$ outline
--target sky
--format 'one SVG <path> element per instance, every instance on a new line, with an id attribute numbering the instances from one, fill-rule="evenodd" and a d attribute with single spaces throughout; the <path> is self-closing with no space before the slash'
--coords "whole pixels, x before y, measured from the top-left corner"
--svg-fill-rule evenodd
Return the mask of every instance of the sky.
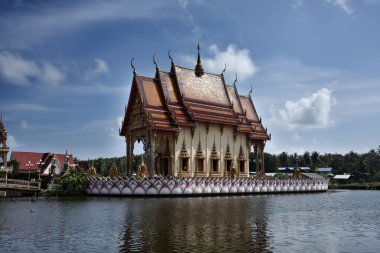
<path id="1" fill-rule="evenodd" d="M 266 145 L 266 153 L 317 151 L 323 153 L 367 152 L 380 144 L 380 32 L 380 0 L 306 0 L 230 1 L 181 0 L 155 1 L 6 1 L 0 1 L 0 109 L 3 121 L 8 131 L 8 144 L 11 150 L 64 153 L 66 149 L 79 159 L 121 156 L 125 155 L 125 140 L 117 134 L 129 95 L 133 75 L 129 62 L 133 58 L 138 75 L 154 76 L 155 68 L 152 59 L 154 53 L 160 69 L 169 71 L 170 63 L 167 53 L 170 48 L 175 64 L 194 68 L 197 42 L 201 45 L 202 64 L 207 72 L 221 73 L 226 63 L 226 82 L 232 84 L 237 73 L 237 87 L 240 94 L 247 95 L 252 84 L 253 90 L 252 97 L 259 115 L 273 137 Z"/>

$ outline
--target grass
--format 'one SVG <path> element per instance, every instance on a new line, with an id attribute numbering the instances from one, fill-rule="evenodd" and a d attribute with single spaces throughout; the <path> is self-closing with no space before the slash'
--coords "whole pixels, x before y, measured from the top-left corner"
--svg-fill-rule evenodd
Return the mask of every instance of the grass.
<path id="1" fill-rule="evenodd" d="M 361 190 L 363 189 L 368 190 L 380 190 L 380 182 L 374 182 L 370 183 L 359 183 L 341 184 L 331 184 L 329 188 L 334 189 L 342 189 Z"/>

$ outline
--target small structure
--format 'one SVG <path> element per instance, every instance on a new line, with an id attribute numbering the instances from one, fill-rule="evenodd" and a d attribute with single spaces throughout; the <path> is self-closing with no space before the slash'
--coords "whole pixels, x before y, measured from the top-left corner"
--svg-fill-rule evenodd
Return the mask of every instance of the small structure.
<path id="1" fill-rule="evenodd" d="M 332 168 L 330 167 L 327 167 L 323 168 L 318 168 L 316 169 L 317 173 L 321 174 L 322 175 L 328 176 L 332 175 Z"/>
<path id="2" fill-rule="evenodd" d="M 56 154 L 51 152 L 47 153 L 29 152 L 13 151 L 11 154 L 10 160 L 16 160 L 19 164 L 19 176 L 23 178 L 27 178 L 29 179 L 33 178 L 37 178 L 41 176 L 53 176 L 58 175 L 67 170 L 75 167 L 75 166 L 72 154 L 64 153 L 66 154 Z"/>
<path id="3" fill-rule="evenodd" d="M 342 175 L 335 175 L 333 179 L 338 183 L 344 184 L 345 182 L 345 184 L 349 183 L 349 180 L 351 176 L 350 174 L 344 174 Z"/>
<path id="4" fill-rule="evenodd" d="M 279 166 L 278 171 L 284 173 L 289 174 L 293 173 L 294 167 L 280 167 Z M 298 167 L 298 169 L 299 169 L 301 173 L 306 173 L 310 171 L 310 167 Z"/>
<path id="5" fill-rule="evenodd" d="M 302 177 L 305 178 L 316 180 L 320 180 L 325 179 L 324 177 L 316 173 L 302 173 Z"/>

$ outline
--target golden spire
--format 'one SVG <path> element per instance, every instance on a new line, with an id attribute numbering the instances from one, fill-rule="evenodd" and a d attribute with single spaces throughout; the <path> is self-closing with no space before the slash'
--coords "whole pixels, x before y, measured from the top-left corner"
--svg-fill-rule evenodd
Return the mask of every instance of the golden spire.
<path id="1" fill-rule="evenodd" d="M 201 77 L 204 73 L 203 67 L 201 62 L 200 51 L 200 47 L 199 42 L 197 47 L 198 53 L 197 64 L 195 68 L 195 74 L 197 77 Z"/>

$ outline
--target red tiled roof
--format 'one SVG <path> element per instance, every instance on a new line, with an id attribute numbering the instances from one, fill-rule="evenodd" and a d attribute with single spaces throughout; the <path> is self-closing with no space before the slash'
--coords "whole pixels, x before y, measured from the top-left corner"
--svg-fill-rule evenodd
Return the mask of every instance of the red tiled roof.
<path id="1" fill-rule="evenodd" d="M 197 122 L 206 122 L 225 125 L 231 125 L 237 127 L 238 132 L 247 133 L 252 138 L 266 141 L 269 137 L 263 127 L 250 97 L 243 96 L 239 96 L 235 87 L 226 85 L 224 79 L 223 74 L 215 74 L 205 73 L 200 76 L 196 76 L 193 69 L 177 66 L 172 63 L 171 71 L 168 73 L 157 69 L 155 78 L 145 77 L 135 74 L 134 77 L 129 100 L 120 134 L 122 136 L 126 134 L 132 115 L 133 108 L 136 102 L 136 97 L 142 101 L 142 107 L 148 119 L 149 124 L 154 128 L 162 130 L 179 131 L 181 126 L 195 126 Z"/>
<path id="2" fill-rule="evenodd" d="M 27 152 L 14 151 L 11 153 L 11 157 L 10 160 L 15 160 L 20 163 L 19 164 L 19 173 L 29 173 L 29 168 L 25 165 L 29 163 L 33 164 L 30 169 L 30 173 L 36 173 L 38 172 L 40 159 L 45 163 L 47 160 L 50 153 Z M 65 154 L 55 154 L 58 160 L 60 165 L 63 166 L 64 164 Z M 72 154 L 69 154 L 69 164 L 74 164 L 74 160 Z M 45 167 L 48 164 L 44 164 Z"/>

